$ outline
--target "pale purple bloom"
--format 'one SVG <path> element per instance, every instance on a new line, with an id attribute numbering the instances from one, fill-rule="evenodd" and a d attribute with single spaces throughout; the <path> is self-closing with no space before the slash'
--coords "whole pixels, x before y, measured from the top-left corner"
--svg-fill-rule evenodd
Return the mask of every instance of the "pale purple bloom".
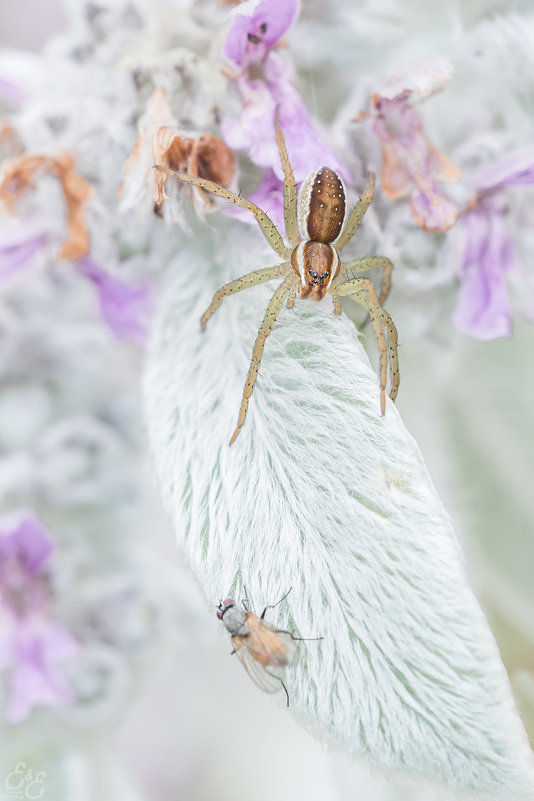
<path id="1" fill-rule="evenodd" d="M 94 284 L 97 289 L 102 317 L 118 338 L 131 338 L 137 340 L 145 339 L 150 306 L 150 290 L 147 284 L 123 281 L 108 274 L 92 259 L 86 257 L 78 260 L 77 265 L 81 273 Z"/>
<path id="2" fill-rule="evenodd" d="M 223 56 L 237 68 L 247 68 L 251 63 L 260 63 L 267 54 L 279 41 L 299 15 L 300 11 L 300 0 L 262 0 L 254 5 L 246 4 L 236 9 L 232 26 L 223 44 L 222 50 Z"/>
<path id="3" fill-rule="evenodd" d="M 33 257 L 46 243 L 46 236 L 42 229 L 33 225 L 24 223 L 13 227 L 7 228 L 0 233 L 0 279 L 8 279 L 25 268 L 30 264 Z"/>
<path id="4" fill-rule="evenodd" d="M 293 84 L 289 70 L 281 55 L 273 50 L 280 38 L 296 18 L 301 7 L 298 2 L 265 1 L 257 5 L 252 13 L 238 10 L 232 27 L 223 45 L 223 54 L 239 71 L 237 82 L 243 102 L 240 118 L 225 118 L 222 122 L 223 138 L 234 150 L 246 152 L 254 163 L 267 169 L 260 187 L 255 194 L 258 205 L 267 188 L 271 201 L 277 192 L 281 200 L 274 205 L 281 208 L 283 192 L 283 173 L 275 137 L 274 122 L 276 111 L 285 139 L 289 157 L 297 184 L 301 183 L 312 171 L 321 166 L 328 166 L 346 178 L 350 178 L 348 171 L 332 150 L 318 135 L 308 113 L 304 102 Z M 249 72 L 249 66 L 254 64 L 254 79 Z"/>
<path id="5" fill-rule="evenodd" d="M 321 166 L 329 167 L 348 180 L 350 175 L 347 169 L 337 157 L 334 152 L 318 135 L 308 113 L 305 104 L 291 80 L 288 68 L 280 55 L 274 52 L 269 54 L 264 67 L 265 79 L 270 90 L 274 105 L 278 110 L 278 118 L 285 137 L 288 153 L 297 184 L 302 182 L 312 171 Z M 274 132 L 272 124 L 269 130 L 274 142 L 271 165 L 277 175 L 283 180 L 283 172 L 281 167 L 279 154 L 274 139 Z"/>
<path id="6" fill-rule="evenodd" d="M 0 581 L 4 588 L 9 584 L 15 586 L 19 580 L 23 580 L 25 575 L 35 576 L 40 572 L 53 550 L 53 545 L 49 534 L 33 516 L 27 515 L 18 521 L 8 533 L 0 529 Z M 23 574 L 13 573 L 8 569 L 15 564 L 23 570 Z M 30 599 L 26 598 L 25 603 Z"/>
<path id="7" fill-rule="evenodd" d="M 506 275 L 517 271 L 517 259 L 513 242 L 508 237 L 505 219 L 505 205 L 500 198 L 487 198 L 462 217 L 462 232 L 464 248 L 460 270 L 461 283 L 453 319 L 455 327 L 460 331 L 481 340 L 488 340 L 498 337 L 510 337 L 512 332 L 512 318 L 505 280 Z"/>
<path id="8" fill-rule="evenodd" d="M 12 105 L 18 105 L 23 101 L 25 94 L 22 88 L 16 83 L 0 75 L 0 98 Z"/>
<path id="9" fill-rule="evenodd" d="M 503 157 L 497 162 L 478 169 L 466 176 L 466 182 L 479 193 L 517 185 L 534 185 L 534 147 L 530 146 L 513 152 Z"/>
<path id="10" fill-rule="evenodd" d="M 291 80 L 288 68 L 279 53 L 270 52 L 264 63 L 263 78 L 252 80 L 243 77 L 237 80 L 243 100 L 242 112 L 239 119 L 225 118 L 222 123 L 222 130 L 225 141 L 235 150 L 246 152 L 255 164 L 272 170 L 283 182 L 283 173 L 275 137 L 274 124 L 275 111 L 278 107 L 279 124 L 283 131 L 296 182 L 301 183 L 314 169 L 326 165 L 348 179 L 348 171 L 329 146 L 318 136 L 304 103 Z"/>
<path id="11" fill-rule="evenodd" d="M 77 644 L 67 630 L 51 618 L 51 591 L 46 574 L 48 561 L 53 549 L 51 538 L 39 521 L 29 514 L 24 514 L 15 524 L 4 525 L 0 533 L 0 670 L 9 673 L 6 717 L 9 723 L 18 723 L 25 720 L 35 705 L 58 705 L 70 699 L 71 693 L 59 667 L 76 653 Z"/>
<path id="12" fill-rule="evenodd" d="M 411 91 L 406 90 L 391 98 L 375 94 L 373 100 L 374 114 L 373 131 L 381 142 L 383 155 L 381 176 L 382 188 L 387 197 L 392 200 L 410 195 L 412 213 L 417 223 L 424 229 L 430 231 L 444 231 L 451 227 L 456 220 L 459 212 L 458 208 L 442 194 L 437 182 L 454 182 L 460 177 L 461 171 L 449 158 L 430 143 L 424 133 L 422 121 L 418 112 L 410 103 Z"/>
<path id="13" fill-rule="evenodd" d="M 519 264 L 514 243 L 509 236 L 506 218 L 507 203 L 502 191 L 511 186 L 526 185 L 534 186 L 534 147 L 529 147 L 508 155 L 495 164 L 487 166 L 468 176 L 467 181 L 478 191 L 472 204 L 462 216 L 460 234 L 462 238 L 463 249 L 460 270 L 461 283 L 453 319 L 456 328 L 464 333 L 481 340 L 489 340 L 498 337 L 510 337 L 512 332 L 512 314 L 506 284 L 506 278 L 519 274 Z"/>
<path id="14" fill-rule="evenodd" d="M 283 231 L 284 225 L 283 193 L 281 190 L 281 183 L 279 179 L 270 169 L 264 171 L 260 185 L 254 191 L 248 195 L 248 199 L 264 210 L 278 228 Z M 230 206 L 227 211 L 229 215 L 250 223 L 251 216 L 249 211 L 240 208 L 236 206 Z"/>
<path id="15" fill-rule="evenodd" d="M 145 337 L 150 305 L 150 289 L 146 284 L 137 282 L 128 282 L 115 278 L 107 273 L 94 261 L 86 257 L 78 260 L 77 264 L 81 274 L 91 282 L 97 289 L 102 317 L 118 338 L 130 338 L 142 341 Z M 7 229 L 0 234 L 0 279 L 8 279 L 30 265 L 33 257 L 46 243 L 47 236 L 42 229 L 31 224 L 21 224 L 15 227 Z"/>

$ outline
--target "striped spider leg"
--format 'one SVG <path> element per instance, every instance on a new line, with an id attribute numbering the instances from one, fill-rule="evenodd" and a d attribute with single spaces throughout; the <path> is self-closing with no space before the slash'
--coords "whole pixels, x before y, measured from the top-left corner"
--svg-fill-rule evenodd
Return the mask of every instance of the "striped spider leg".
<path id="1" fill-rule="evenodd" d="M 305 180 L 297 195 L 293 173 L 289 160 L 282 131 L 276 121 L 275 131 L 284 177 L 284 221 L 289 247 L 267 214 L 252 202 L 211 181 L 154 165 L 159 170 L 182 181 L 202 188 L 252 213 L 271 247 L 283 261 L 275 267 L 254 270 L 222 286 L 215 294 L 210 305 L 201 317 L 202 330 L 227 296 L 277 278 L 282 279 L 268 305 L 254 344 L 236 427 L 229 444 L 234 443 L 245 421 L 249 402 L 256 381 L 265 343 L 285 302 L 288 308 L 293 308 L 297 291 L 301 298 L 320 300 L 328 293 L 332 296 L 335 314 L 341 314 L 341 296 L 348 296 L 368 310 L 379 349 L 380 411 L 385 414 L 388 359 L 390 368 L 390 399 L 395 400 L 398 391 L 399 377 L 396 328 L 390 316 L 382 307 L 389 291 L 393 265 L 388 259 L 381 257 L 368 257 L 350 261 L 342 265 L 339 254 L 356 232 L 373 197 L 375 175 L 370 174 L 366 188 L 352 212 L 348 214 L 345 189 L 341 178 L 327 166 L 317 169 Z M 355 277 L 353 273 L 380 268 L 384 271 L 379 297 L 368 277 Z"/>

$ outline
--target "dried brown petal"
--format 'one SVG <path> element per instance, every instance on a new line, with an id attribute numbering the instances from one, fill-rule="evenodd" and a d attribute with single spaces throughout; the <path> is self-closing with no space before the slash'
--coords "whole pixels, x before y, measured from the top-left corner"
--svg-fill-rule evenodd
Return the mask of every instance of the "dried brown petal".
<path id="1" fill-rule="evenodd" d="M 180 134 L 167 127 L 161 127 L 155 132 L 153 140 L 153 148 L 154 162 L 170 169 L 211 180 L 223 186 L 229 186 L 235 171 L 235 158 L 231 149 L 217 137 L 212 134 L 204 134 L 195 138 Z M 165 184 L 168 176 L 155 170 L 154 178 L 156 189 L 153 200 L 159 205 L 167 198 L 164 191 Z M 208 203 L 205 193 L 197 187 L 197 192 L 204 202 Z"/>
<path id="2" fill-rule="evenodd" d="M 235 159 L 233 151 L 227 145 L 214 135 L 210 134 L 204 134 L 198 138 L 198 170 L 197 174 L 201 177 L 211 180 L 223 186 L 228 186 L 231 182 L 235 172 Z"/>
<path id="3" fill-rule="evenodd" d="M 83 206 L 93 190 L 92 186 L 75 171 L 75 157 L 70 154 L 62 154 L 54 157 L 35 154 L 30 154 L 5 161 L 3 167 L 4 178 L 0 186 L 0 200 L 4 202 L 8 210 L 13 213 L 21 194 L 28 189 L 33 189 L 35 176 L 39 169 L 60 179 L 66 207 L 68 235 L 60 250 L 59 261 L 75 260 L 89 253 L 89 239 L 84 214 Z"/>
<path id="4" fill-rule="evenodd" d="M 193 140 L 189 137 L 181 136 L 169 127 L 163 126 L 158 128 L 153 137 L 152 143 L 153 159 L 155 163 L 180 172 L 188 171 L 188 164 L 193 144 Z M 167 176 L 163 173 L 154 169 L 154 180 L 156 187 L 153 199 L 156 204 L 160 205 L 168 198 L 164 190 Z"/>
<path id="5" fill-rule="evenodd" d="M 127 173 L 132 167 L 138 158 L 139 157 L 142 143 L 141 140 L 141 135 L 137 139 L 131 152 L 123 164 L 121 170 L 123 174 Z"/>
<path id="6" fill-rule="evenodd" d="M 4 157 L 12 157 L 24 153 L 24 147 L 17 131 L 8 122 L 0 122 L 0 145 L 3 158 Z"/>

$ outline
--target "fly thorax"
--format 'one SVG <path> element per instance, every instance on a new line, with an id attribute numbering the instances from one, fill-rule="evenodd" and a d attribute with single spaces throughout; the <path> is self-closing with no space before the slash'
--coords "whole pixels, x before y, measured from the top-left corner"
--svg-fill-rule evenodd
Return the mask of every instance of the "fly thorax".
<path id="1" fill-rule="evenodd" d="M 294 271 L 300 278 L 300 296 L 304 298 L 309 297 L 319 301 L 331 287 L 332 282 L 339 272 L 340 264 L 339 257 L 335 248 L 326 243 L 314 241 L 307 241 L 299 244 L 294 250 L 291 256 L 291 264 Z"/>
<path id="2" fill-rule="evenodd" d="M 245 626 L 248 613 L 241 606 L 232 606 L 226 610 L 222 618 L 222 620 L 229 633 L 233 635 L 244 635 L 246 632 L 246 626 Z"/>

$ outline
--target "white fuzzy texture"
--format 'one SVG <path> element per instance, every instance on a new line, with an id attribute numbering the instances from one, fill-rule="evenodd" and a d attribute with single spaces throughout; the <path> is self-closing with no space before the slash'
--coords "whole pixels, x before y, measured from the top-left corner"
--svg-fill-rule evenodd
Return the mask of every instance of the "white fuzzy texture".
<path id="1" fill-rule="evenodd" d="M 410 62 L 391 76 L 379 92 L 380 96 L 391 99 L 397 96 L 405 90 L 410 90 L 418 97 L 424 99 L 452 78 L 453 70 L 452 63 L 447 59 L 440 56 L 435 56 L 430 58 L 420 59 Z"/>
<path id="2" fill-rule="evenodd" d="M 352 323 L 344 316 L 335 319 L 329 302 L 297 301 L 294 310 L 284 309 L 267 344 L 245 425 L 233 447 L 227 446 L 235 424 L 252 345 L 267 302 L 277 281 L 228 298 L 202 334 L 198 321 L 215 288 L 228 279 L 273 262 L 259 243 L 260 234 L 224 219 L 218 232 L 183 247 L 172 264 L 156 318 L 146 379 L 149 429 L 165 503 L 190 562 L 211 605 L 228 596 L 243 597 L 243 583 L 255 611 L 293 589 L 284 603 L 266 617 L 304 637 L 323 636 L 323 641 L 306 643 L 299 666 L 285 670 L 292 711 L 299 713 L 326 741 L 338 743 L 380 765 L 426 777 L 444 787 L 491 797 L 531 797 L 534 790 L 532 757 L 492 635 L 466 580 L 462 558 L 451 525 L 430 480 L 419 450 L 390 401 L 384 418 L 380 415 L 378 383 Z"/>

